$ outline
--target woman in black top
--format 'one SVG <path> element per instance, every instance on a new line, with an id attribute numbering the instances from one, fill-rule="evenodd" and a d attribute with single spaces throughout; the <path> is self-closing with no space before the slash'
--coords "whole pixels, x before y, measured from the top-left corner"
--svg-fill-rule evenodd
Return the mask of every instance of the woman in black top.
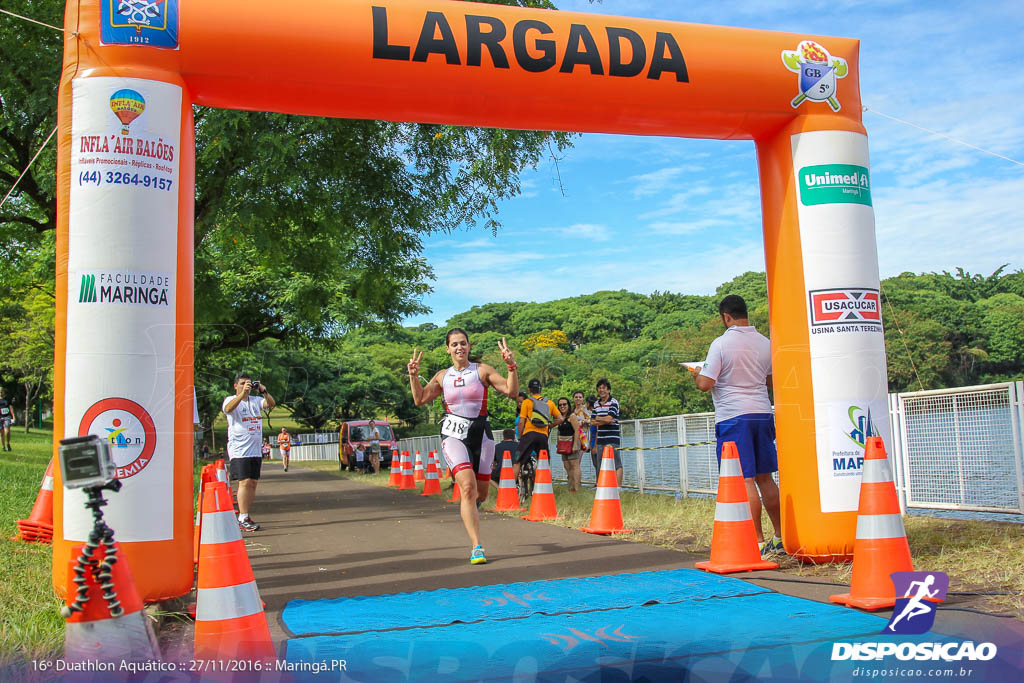
<path id="1" fill-rule="evenodd" d="M 575 493 L 579 489 L 581 478 L 580 460 L 581 456 L 581 451 L 578 437 L 580 429 L 580 424 L 577 418 L 570 408 L 569 398 L 559 398 L 556 403 L 559 412 L 567 418 L 557 426 L 557 450 L 561 454 L 564 467 L 566 471 L 570 493 Z"/>

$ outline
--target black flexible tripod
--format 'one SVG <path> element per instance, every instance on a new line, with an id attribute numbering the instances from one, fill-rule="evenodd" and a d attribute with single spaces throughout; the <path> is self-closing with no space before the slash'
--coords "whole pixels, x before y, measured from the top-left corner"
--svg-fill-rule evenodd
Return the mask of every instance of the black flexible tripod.
<path id="1" fill-rule="evenodd" d="M 78 586 L 75 598 L 72 604 L 61 608 L 61 614 L 66 619 L 76 612 L 82 611 L 86 602 L 90 599 L 88 595 L 87 574 L 91 574 L 100 586 L 112 617 L 119 617 L 125 612 L 117 598 L 112 577 L 112 567 L 117 561 L 117 549 L 114 543 L 114 531 L 104 522 L 101 508 L 107 504 L 101 492 L 105 489 L 117 492 L 121 487 L 121 482 L 115 478 L 106 484 L 84 488 L 89 500 L 84 504 L 93 511 L 94 525 L 87 542 L 83 547 L 73 570 L 75 574 L 73 581 Z M 101 560 L 94 558 L 94 551 L 102 545 L 104 551 Z"/>

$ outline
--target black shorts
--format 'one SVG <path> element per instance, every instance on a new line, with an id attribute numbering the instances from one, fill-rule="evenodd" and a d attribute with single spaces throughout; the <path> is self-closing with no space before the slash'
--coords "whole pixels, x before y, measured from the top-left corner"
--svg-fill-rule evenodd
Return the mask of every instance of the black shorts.
<path id="1" fill-rule="evenodd" d="M 518 456 L 515 462 L 521 465 L 525 463 L 529 458 L 531 454 L 537 454 L 538 458 L 540 450 L 549 450 L 550 447 L 547 435 L 537 432 L 528 432 L 522 435 L 518 443 Z"/>
<path id="2" fill-rule="evenodd" d="M 230 479 L 235 480 L 241 480 L 248 479 L 259 480 L 261 471 L 262 461 L 261 457 L 238 457 L 229 460 L 229 469 Z"/>

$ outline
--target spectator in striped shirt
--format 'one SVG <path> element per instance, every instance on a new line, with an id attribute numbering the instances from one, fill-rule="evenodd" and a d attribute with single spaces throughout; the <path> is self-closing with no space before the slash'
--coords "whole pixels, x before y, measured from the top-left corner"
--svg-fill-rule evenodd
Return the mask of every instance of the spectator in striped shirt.
<path id="1" fill-rule="evenodd" d="M 612 446 L 614 455 L 616 473 L 618 486 L 621 488 L 623 480 L 623 467 L 619 449 L 620 445 L 619 404 L 617 400 L 611 396 L 611 387 L 608 379 L 602 378 L 597 383 L 598 399 L 593 408 L 590 424 L 598 426 L 595 442 L 595 448 L 592 452 L 592 460 L 595 470 L 595 481 L 601 466 L 601 461 L 606 446 Z"/>

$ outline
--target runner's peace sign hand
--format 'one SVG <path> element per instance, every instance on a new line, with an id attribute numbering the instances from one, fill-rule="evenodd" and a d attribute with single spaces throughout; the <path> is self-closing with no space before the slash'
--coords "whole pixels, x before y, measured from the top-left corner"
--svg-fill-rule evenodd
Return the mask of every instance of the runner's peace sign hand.
<path id="1" fill-rule="evenodd" d="M 498 343 L 499 349 L 502 355 L 503 360 L 507 365 L 511 365 L 515 362 L 513 353 L 506 343 L 505 338 L 502 338 Z"/>
<path id="2" fill-rule="evenodd" d="M 414 348 L 412 357 L 407 365 L 408 372 L 411 376 L 418 377 L 419 373 L 419 368 L 423 353 L 422 351 L 418 351 Z"/>

